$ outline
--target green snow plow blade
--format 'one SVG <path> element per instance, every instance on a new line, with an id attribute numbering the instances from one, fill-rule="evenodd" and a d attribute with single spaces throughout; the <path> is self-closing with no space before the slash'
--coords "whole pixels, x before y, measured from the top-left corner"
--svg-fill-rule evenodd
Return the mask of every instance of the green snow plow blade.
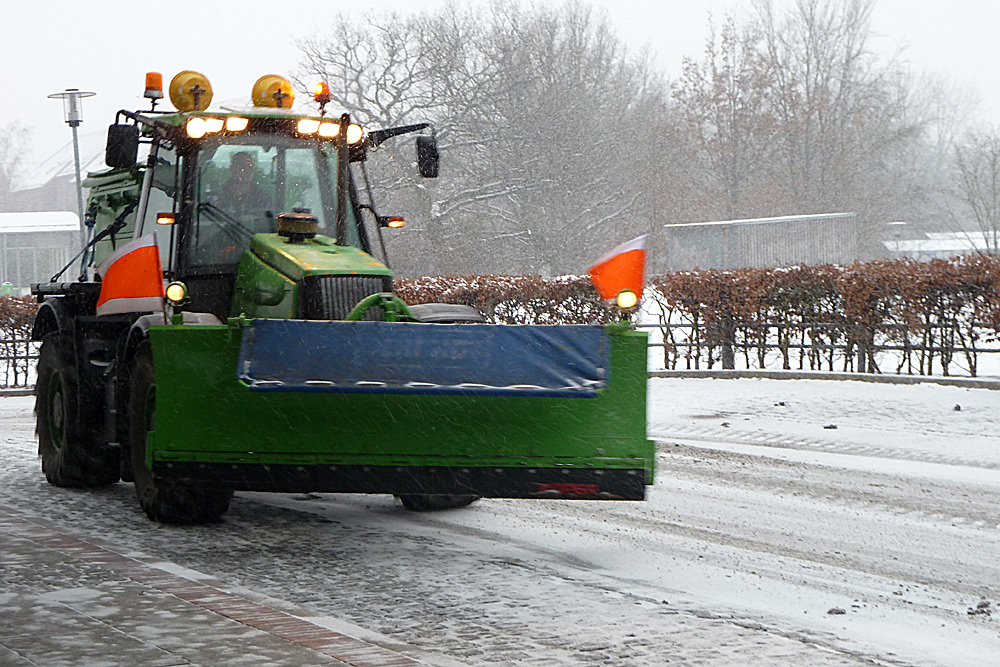
<path id="1" fill-rule="evenodd" d="M 443 325 L 408 323 L 233 320 L 226 326 L 157 326 L 150 329 L 156 377 L 155 430 L 148 435 L 147 460 L 155 476 L 177 482 L 255 491 L 417 494 L 464 494 L 487 497 L 641 500 L 652 481 L 654 446 L 646 437 L 646 335 L 618 327 L 512 327 L 493 325 Z"/>

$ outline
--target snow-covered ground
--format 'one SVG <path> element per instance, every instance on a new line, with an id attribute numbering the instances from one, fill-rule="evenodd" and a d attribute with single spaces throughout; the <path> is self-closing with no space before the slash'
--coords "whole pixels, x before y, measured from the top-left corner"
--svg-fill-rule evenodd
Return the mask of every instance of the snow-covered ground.
<path id="1" fill-rule="evenodd" d="M 923 384 L 912 386 L 823 381 L 707 380 L 654 380 L 649 429 L 652 437 L 674 446 L 664 459 L 656 494 L 674 485 L 680 490 L 670 502 L 690 528 L 715 534 L 706 540 L 721 546 L 706 558 L 718 566 L 730 585 L 713 589 L 709 569 L 695 575 L 698 594 L 751 612 L 760 619 L 771 617 L 838 636 L 837 645 L 869 645 L 872 657 L 895 658 L 914 664 L 1000 664 L 1000 629 L 987 614 L 1000 599 L 1000 392 Z"/>
<path id="2" fill-rule="evenodd" d="M 224 524 L 187 528 L 151 524 L 137 508 L 131 484 L 98 491 L 75 491 L 48 487 L 37 468 L 30 398 L 0 398 L 0 503 L 15 511 L 48 518 L 69 530 L 155 561 L 166 561 L 299 606 L 372 634 L 410 646 L 412 654 L 428 664 L 667 665 L 994 665 L 1000 661 L 1000 392 L 933 385 L 894 385 L 814 380 L 653 379 L 650 386 L 649 430 L 659 449 L 657 480 L 645 503 L 617 503 L 485 500 L 465 509 L 433 514 L 407 514 L 390 497 L 370 496 L 238 494 Z"/>

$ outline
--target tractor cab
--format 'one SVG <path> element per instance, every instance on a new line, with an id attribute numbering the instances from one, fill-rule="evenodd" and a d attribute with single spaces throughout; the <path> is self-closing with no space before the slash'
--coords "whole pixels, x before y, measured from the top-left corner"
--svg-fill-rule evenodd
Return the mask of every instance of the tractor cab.
<path id="1" fill-rule="evenodd" d="M 190 210 L 185 212 L 187 226 L 180 238 L 179 261 L 187 269 L 195 272 L 215 268 L 223 272 L 234 270 L 254 235 L 276 233 L 278 216 L 289 211 L 316 217 L 316 233 L 335 236 L 337 212 L 337 150 L 332 144 L 306 141 L 300 138 L 276 134 L 227 138 L 203 143 L 191 157 L 186 176 L 192 181 Z M 343 243 L 370 252 L 368 236 L 360 224 L 352 201 L 346 208 Z M 167 192 L 151 188 L 151 196 L 160 195 L 166 200 Z"/>
<path id="2" fill-rule="evenodd" d="M 283 239 L 261 239 L 262 244 L 282 247 L 273 254 L 297 257 L 319 242 L 330 254 L 336 248 L 373 259 L 373 240 L 379 239 L 379 274 L 389 275 L 380 227 L 402 225 L 402 218 L 376 216 L 373 201 L 360 204 L 350 165 L 366 161 L 367 150 L 389 137 L 426 128 L 426 123 L 367 134 L 345 114 L 337 118 L 292 113 L 289 107 L 294 96 L 289 82 L 277 76 L 262 77 L 253 90 L 254 107 L 243 111 L 207 111 L 212 89 L 206 78 L 189 71 L 174 78 L 184 83 L 177 91 L 171 82 L 171 96 L 178 113 L 121 112 L 109 131 L 107 162 L 114 169 L 134 168 L 139 143 L 149 143 L 133 237 L 155 235 L 166 277 L 187 285 L 190 309 L 214 314 L 221 320 L 247 311 L 239 300 L 239 274 L 255 237 L 279 234 Z M 436 175 L 436 148 L 421 137 L 421 174 Z M 282 310 L 285 316 L 305 317 L 303 300 L 295 300 Z M 372 286 L 384 292 L 385 279 Z M 311 240 L 308 249 L 293 246 Z M 304 275 L 284 275 L 298 282 Z M 426 157 L 428 146 L 433 152 L 431 161 Z M 292 263 L 301 268 L 305 260 Z M 295 231 L 304 224 L 306 232 Z"/>

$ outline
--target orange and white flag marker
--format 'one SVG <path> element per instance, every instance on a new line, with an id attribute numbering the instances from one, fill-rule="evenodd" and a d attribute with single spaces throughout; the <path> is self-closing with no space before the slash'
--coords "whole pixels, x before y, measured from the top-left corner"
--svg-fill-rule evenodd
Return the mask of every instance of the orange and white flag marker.
<path id="1" fill-rule="evenodd" d="M 602 299 L 616 299 L 619 306 L 625 309 L 635 307 L 642 295 L 646 255 L 646 247 L 648 235 L 643 235 L 618 246 L 587 270 L 592 281 Z"/>
<path id="2" fill-rule="evenodd" d="M 153 234 L 148 234 L 121 246 L 101 263 L 96 272 L 101 276 L 101 289 L 96 310 L 97 315 L 143 312 L 161 312 L 164 308 L 163 303 L 164 291 L 159 249 Z"/>

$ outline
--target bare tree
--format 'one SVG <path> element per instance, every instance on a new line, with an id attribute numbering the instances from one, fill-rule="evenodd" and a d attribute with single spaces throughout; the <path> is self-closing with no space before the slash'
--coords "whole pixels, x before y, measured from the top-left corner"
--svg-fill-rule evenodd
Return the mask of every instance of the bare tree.
<path id="1" fill-rule="evenodd" d="M 14 123 L 0 129 L 0 210 L 6 210 L 11 191 L 16 188 L 18 179 L 23 165 L 28 143 L 30 139 L 30 129 L 19 123 Z"/>
<path id="2" fill-rule="evenodd" d="M 507 82 L 498 92 L 496 107 L 511 129 L 505 149 L 515 161 L 521 155 L 528 182 L 537 186 L 516 202 L 498 201 L 494 207 L 498 215 L 530 223 L 532 241 L 528 249 L 534 265 L 545 272 L 582 271 L 609 243 L 651 230 L 643 176 L 659 158 L 650 139 L 664 103 L 666 86 L 642 56 L 632 56 L 613 32 L 605 15 L 576 2 L 553 8 L 535 8 L 528 12 L 511 3 L 503 7 L 487 41 L 493 61 L 506 63 Z"/>
<path id="3" fill-rule="evenodd" d="M 379 126 L 422 121 L 433 121 L 445 162 L 440 180 L 416 183 L 408 178 L 407 161 L 400 153 L 385 152 L 385 167 L 402 166 L 379 184 L 423 209 L 415 224 L 396 237 L 404 243 L 395 244 L 412 272 L 455 270 L 541 272 L 580 271 L 601 252 L 609 239 L 620 239 L 640 227 L 644 232 L 652 223 L 639 218 L 643 194 L 637 177 L 655 157 L 648 149 L 653 118 L 662 106 L 663 87 L 644 60 L 630 55 L 611 29 L 607 18 L 579 3 L 525 8 L 513 0 L 496 0 L 480 11 L 456 5 L 408 16 L 384 15 L 359 22 L 343 16 L 325 37 L 303 43 L 302 83 L 308 77 L 324 76 L 334 90 L 335 102 L 365 122 Z M 441 264 L 433 257 L 447 255 Z"/>
<path id="4" fill-rule="evenodd" d="M 339 16 L 332 31 L 319 38 L 299 43 L 303 53 L 301 83 L 308 77 L 325 79 L 330 83 L 334 106 L 344 109 L 370 128 L 431 121 L 446 161 L 441 179 L 434 183 L 416 179 L 403 145 L 388 143 L 373 160 L 372 176 L 378 192 L 389 192 L 418 218 L 396 238 L 405 238 L 403 257 L 411 250 L 424 259 L 427 272 L 448 268 L 436 258 L 453 262 L 456 249 L 468 235 L 468 227 L 458 221 L 481 212 L 492 200 L 514 197 L 529 184 L 510 169 L 515 164 L 496 153 L 506 130 L 503 116 L 492 112 L 502 69 L 483 54 L 484 26 L 471 11 L 449 7 L 437 12 L 402 15 L 391 13 L 360 20 L 344 15 Z"/>
<path id="5" fill-rule="evenodd" d="M 972 231 L 971 226 L 979 226 L 974 221 L 975 217 L 965 199 L 970 195 L 964 192 L 963 175 L 959 166 L 963 160 L 968 168 L 975 159 L 975 144 L 990 135 L 990 131 L 977 128 L 974 121 L 981 99 L 976 91 L 934 74 L 923 74 L 915 85 L 921 91 L 915 100 L 917 108 L 915 113 L 929 120 L 926 139 L 921 146 L 911 152 L 911 163 L 900 166 L 907 171 L 909 178 L 905 179 L 910 188 L 904 194 L 907 200 L 898 219 L 908 221 L 908 234 L 941 231 L 957 232 L 969 238 L 980 230 Z"/>
<path id="6" fill-rule="evenodd" d="M 897 56 L 875 53 L 871 23 L 872 0 L 796 0 L 777 12 L 771 0 L 754 0 L 749 17 L 726 17 L 718 31 L 713 28 L 701 58 L 684 60 L 681 76 L 671 84 L 672 113 L 666 126 L 674 140 L 661 159 L 674 196 L 660 207 L 672 211 L 677 222 L 814 213 L 857 212 L 860 225 L 860 257 L 885 255 L 886 220 L 910 220 L 915 229 L 940 228 L 948 193 L 953 136 L 971 105 L 966 94 L 913 73 Z M 673 165 L 686 161 L 686 175 Z"/>
<path id="7" fill-rule="evenodd" d="M 956 185 L 957 197 L 971 215 L 985 244 L 986 252 L 990 254 L 1000 254 L 1000 130 L 992 129 L 988 131 L 969 133 L 964 142 L 956 146 L 955 151 Z"/>
<path id="8" fill-rule="evenodd" d="M 764 45 L 775 77 L 774 100 L 782 141 L 774 175 L 784 185 L 789 204 L 802 212 L 855 210 L 864 217 L 880 218 L 886 200 L 885 167 L 902 145 L 921 140 L 922 122 L 909 116 L 912 91 L 908 75 L 893 61 L 884 62 L 870 49 L 872 0 L 799 0 L 781 20 L 775 15 L 770 0 L 755 0 L 757 21 L 764 36 Z"/>
<path id="9" fill-rule="evenodd" d="M 694 137 L 703 166 L 710 182 L 716 185 L 704 190 L 719 203 L 710 216 L 731 218 L 754 215 L 761 208 L 751 198 L 754 186 L 759 188 L 774 147 L 777 124 L 771 100 L 776 75 L 761 50 L 761 34 L 756 26 L 737 26 L 734 17 L 727 17 L 719 35 L 711 25 L 703 61 L 684 58 L 681 77 L 672 84 L 672 94 L 682 116 L 684 129 Z"/>

